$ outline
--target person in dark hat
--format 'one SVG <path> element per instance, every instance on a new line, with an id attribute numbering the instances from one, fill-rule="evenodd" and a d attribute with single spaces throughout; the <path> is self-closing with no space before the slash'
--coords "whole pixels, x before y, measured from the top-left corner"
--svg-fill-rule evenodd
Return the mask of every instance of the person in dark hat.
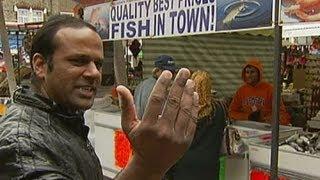
<path id="1" fill-rule="evenodd" d="M 171 56 L 165 55 L 161 55 L 156 58 L 154 63 L 155 67 L 156 68 L 157 68 L 162 71 L 163 70 L 168 70 L 172 72 L 173 73 L 175 73 L 177 68 L 176 68 L 174 60 Z"/>
<path id="2" fill-rule="evenodd" d="M 161 74 L 163 70 L 167 70 L 171 71 L 172 74 L 175 74 L 177 68 L 175 64 L 174 60 L 171 56 L 165 55 L 159 55 L 155 60 L 154 64 L 154 68 L 152 71 L 152 76 L 146 79 L 139 84 L 138 85 L 135 90 L 134 95 L 134 100 L 138 117 L 142 118 L 145 109 L 147 104 L 148 99 L 153 88 L 157 80 Z"/>

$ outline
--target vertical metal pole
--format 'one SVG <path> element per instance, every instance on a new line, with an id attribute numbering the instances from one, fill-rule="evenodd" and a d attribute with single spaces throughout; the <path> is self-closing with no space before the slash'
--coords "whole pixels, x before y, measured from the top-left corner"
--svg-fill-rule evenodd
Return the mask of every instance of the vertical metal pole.
<path id="1" fill-rule="evenodd" d="M 126 76 L 128 80 L 128 86 L 129 84 L 129 65 L 128 67 L 129 61 L 129 52 L 128 41 L 130 40 L 126 40 L 126 55 L 125 53 L 126 59 Z"/>
<path id="2" fill-rule="evenodd" d="M 16 38 L 17 50 L 17 61 L 18 59 L 17 65 L 18 71 L 17 84 L 20 85 L 20 75 L 21 77 L 20 72 L 20 60 L 19 45 L 19 31 L 16 31 L 16 36 L 17 40 Z"/>
<path id="3" fill-rule="evenodd" d="M 5 25 L 5 21 L 3 7 L 3 0 L 0 0 L 0 33 L 3 50 L 4 57 L 7 69 L 7 76 L 9 87 L 10 96 L 12 97 L 13 93 L 16 88 L 16 83 L 13 66 L 11 52 L 10 54 L 10 50 L 8 36 Z"/>
<path id="4" fill-rule="evenodd" d="M 274 0 L 275 6 L 275 10 L 274 29 L 275 33 L 274 48 L 274 83 L 272 109 L 272 137 L 271 158 L 271 167 L 270 165 L 271 173 L 271 180 L 277 180 L 278 178 L 278 154 L 279 134 L 279 117 L 280 103 L 281 93 L 280 89 L 281 75 L 280 71 L 281 67 L 281 54 L 282 40 L 281 38 L 282 34 L 282 30 L 280 26 L 278 21 L 279 19 L 279 0 Z"/>
<path id="5" fill-rule="evenodd" d="M 125 71 L 126 73 L 126 60 L 124 59 L 124 55 L 122 43 L 119 39 L 119 41 L 113 41 L 114 45 L 114 66 L 116 81 L 116 85 L 122 84 L 123 85 L 127 85 L 128 83 L 127 77 Z"/>

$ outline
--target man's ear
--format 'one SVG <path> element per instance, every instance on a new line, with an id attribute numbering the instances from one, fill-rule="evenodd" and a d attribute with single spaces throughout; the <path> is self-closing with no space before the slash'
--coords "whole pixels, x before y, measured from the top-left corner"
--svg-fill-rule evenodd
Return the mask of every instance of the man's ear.
<path id="1" fill-rule="evenodd" d="M 37 77 L 41 79 L 45 79 L 44 78 L 47 72 L 47 64 L 44 57 L 40 54 L 39 53 L 35 53 L 33 57 L 32 58 L 32 66 L 34 67 L 32 67 L 36 76 Z"/>

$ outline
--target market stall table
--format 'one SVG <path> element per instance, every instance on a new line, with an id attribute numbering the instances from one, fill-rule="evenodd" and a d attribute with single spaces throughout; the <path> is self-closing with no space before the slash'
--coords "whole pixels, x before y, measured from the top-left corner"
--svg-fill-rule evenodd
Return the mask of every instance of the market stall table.
<path id="1" fill-rule="evenodd" d="M 250 147 L 249 144 L 253 141 L 259 142 L 265 140 L 271 140 L 271 125 L 269 124 L 250 121 L 234 121 L 231 126 L 237 129 L 242 139 L 246 145 Z M 245 180 L 249 179 L 250 171 L 250 163 L 249 158 L 251 158 L 251 153 L 252 149 L 248 149 L 250 150 L 246 153 L 245 153 L 243 157 L 228 157 L 226 160 L 225 174 L 227 180 L 230 179 Z M 302 128 L 293 127 L 285 126 L 280 126 L 280 132 L 279 137 L 280 141 L 289 136 L 299 131 L 302 131 Z M 270 161 L 270 153 L 268 157 Z"/>
<path id="2" fill-rule="evenodd" d="M 95 151 L 100 160 L 101 165 L 104 176 L 106 176 L 110 178 L 114 178 L 116 175 L 121 169 L 121 168 L 116 166 L 115 151 L 115 142 L 114 138 L 115 136 L 115 132 L 120 129 L 121 129 L 121 117 L 120 112 L 110 112 L 98 111 L 94 111 L 93 114 L 95 133 Z"/>

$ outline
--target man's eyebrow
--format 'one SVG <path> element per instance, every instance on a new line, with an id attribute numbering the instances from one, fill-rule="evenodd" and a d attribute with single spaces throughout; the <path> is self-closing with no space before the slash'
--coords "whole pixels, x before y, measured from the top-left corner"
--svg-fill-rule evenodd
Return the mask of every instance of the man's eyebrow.
<path id="1" fill-rule="evenodd" d="M 91 59 L 98 60 L 99 61 L 103 61 L 104 58 L 100 57 L 97 57 L 95 58 L 91 56 L 84 54 L 78 53 L 80 54 L 74 54 L 67 57 L 68 58 L 70 59 L 75 58 Z"/>
<path id="2" fill-rule="evenodd" d="M 73 54 L 66 57 L 68 58 L 90 58 L 90 56 L 87 56 L 89 55 L 78 53 L 80 54 Z"/>

